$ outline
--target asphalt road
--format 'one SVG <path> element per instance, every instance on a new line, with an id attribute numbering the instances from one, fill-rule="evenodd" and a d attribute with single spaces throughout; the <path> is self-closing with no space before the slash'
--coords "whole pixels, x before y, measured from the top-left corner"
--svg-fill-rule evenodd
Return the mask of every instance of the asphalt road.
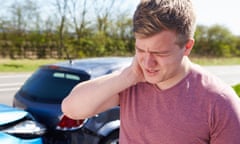
<path id="1" fill-rule="evenodd" d="M 0 73 L 0 103 L 6 104 L 8 105 L 12 105 L 12 101 L 13 97 L 16 92 L 24 82 L 31 74 L 32 73 Z M 212 73 L 219 77 L 224 81 L 229 84 L 232 85 L 239 83 L 240 83 L 240 65 L 232 65 L 230 66 L 206 66 L 205 68 Z"/>
<path id="2" fill-rule="evenodd" d="M 209 71 L 217 76 L 227 83 L 231 85 L 239 84 L 240 82 L 240 65 L 233 65 L 229 66 L 206 66 L 205 68 Z"/>
<path id="3" fill-rule="evenodd" d="M 8 105 L 12 105 L 12 99 L 17 90 L 19 89 L 26 80 L 31 74 L 32 73 L 1 73 L 0 76 L 0 103 L 6 104 Z"/>

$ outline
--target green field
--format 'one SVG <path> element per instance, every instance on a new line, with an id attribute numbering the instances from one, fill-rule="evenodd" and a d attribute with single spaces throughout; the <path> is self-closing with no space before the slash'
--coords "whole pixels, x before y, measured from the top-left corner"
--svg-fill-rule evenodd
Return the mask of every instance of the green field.
<path id="1" fill-rule="evenodd" d="M 222 58 L 209 58 L 205 57 L 201 58 L 194 57 L 190 57 L 190 58 L 192 61 L 201 65 L 240 65 L 240 57 L 236 57 Z"/>
<path id="2" fill-rule="evenodd" d="M 240 84 L 233 86 L 234 89 L 240 98 Z"/>
<path id="3" fill-rule="evenodd" d="M 37 69 L 40 65 L 53 63 L 61 61 L 63 61 L 64 60 L 52 59 L 39 59 L 35 60 L 29 59 L 13 60 L 9 59 L 0 59 L 0 72 L 31 72 Z M 236 58 L 199 58 L 194 57 L 190 58 L 192 61 L 201 65 L 233 65 L 240 64 L 240 58 L 234 57 Z"/>
<path id="4" fill-rule="evenodd" d="M 33 60 L 28 59 L 16 60 L 4 59 L 0 59 L 0 72 L 32 72 L 38 68 L 40 66 L 44 64 L 47 64 L 54 63 L 62 60 L 51 59 L 47 59 Z"/>

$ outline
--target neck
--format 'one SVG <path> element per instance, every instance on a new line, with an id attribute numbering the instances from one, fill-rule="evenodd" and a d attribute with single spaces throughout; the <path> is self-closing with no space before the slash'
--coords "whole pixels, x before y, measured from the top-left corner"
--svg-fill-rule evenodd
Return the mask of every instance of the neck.
<path id="1" fill-rule="evenodd" d="M 172 87 L 178 83 L 187 76 L 190 71 L 191 63 L 191 61 L 187 58 L 189 57 L 184 57 L 182 61 L 182 63 L 180 67 L 178 68 L 177 73 L 176 75 L 171 78 L 168 79 L 168 80 L 161 82 L 157 83 L 157 87 L 162 90 L 164 90 L 168 89 Z"/>

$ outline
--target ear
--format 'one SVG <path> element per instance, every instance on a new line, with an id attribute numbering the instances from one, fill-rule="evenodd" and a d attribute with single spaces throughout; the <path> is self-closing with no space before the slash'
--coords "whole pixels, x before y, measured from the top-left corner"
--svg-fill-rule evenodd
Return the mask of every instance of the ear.
<path id="1" fill-rule="evenodd" d="M 186 56 L 190 55 L 191 50 L 192 50 L 194 43 L 194 39 L 189 39 L 185 46 L 185 50 L 184 55 Z"/>

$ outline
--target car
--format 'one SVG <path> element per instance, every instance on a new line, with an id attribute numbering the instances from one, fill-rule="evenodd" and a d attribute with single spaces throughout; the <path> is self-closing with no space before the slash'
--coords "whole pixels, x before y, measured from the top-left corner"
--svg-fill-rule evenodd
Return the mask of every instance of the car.
<path id="1" fill-rule="evenodd" d="M 14 95 L 13 106 L 24 109 L 32 114 L 36 119 L 38 121 L 46 126 L 48 131 L 44 138 L 44 142 L 48 144 L 76 144 L 80 143 L 83 144 L 103 144 L 118 143 L 119 136 L 118 138 L 120 124 L 119 115 L 119 107 L 117 106 L 113 108 L 89 118 L 81 120 L 73 120 L 64 115 L 61 110 L 61 102 L 70 92 L 75 85 L 82 82 L 123 69 L 125 67 L 130 65 L 132 58 L 130 57 L 100 57 L 96 58 L 88 58 L 66 61 L 42 66 L 32 74 L 28 80 L 23 84 L 19 91 Z"/>
<path id="2" fill-rule="evenodd" d="M 26 111 L 20 109 L 14 108 L 4 104 L 0 104 L 0 142 L 3 144 L 43 144 L 43 140 L 42 137 L 45 133 L 46 132 L 46 128 L 41 124 L 35 121 L 35 120 L 31 115 L 31 114 Z"/>

